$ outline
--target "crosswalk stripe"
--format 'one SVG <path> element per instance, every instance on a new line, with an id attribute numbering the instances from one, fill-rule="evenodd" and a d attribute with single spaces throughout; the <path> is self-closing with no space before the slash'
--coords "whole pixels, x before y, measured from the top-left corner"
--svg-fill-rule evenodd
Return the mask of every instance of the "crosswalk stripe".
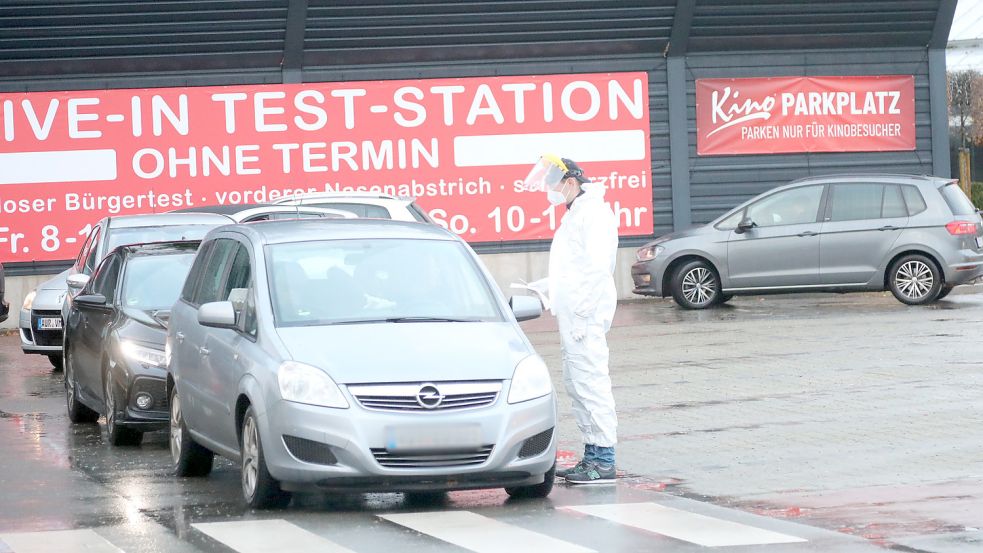
<path id="1" fill-rule="evenodd" d="M 2 550 L 2 542 L 6 544 L 9 549 L 15 553 L 63 553 L 68 551 L 73 552 L 96 553 L 124 553 L 120 549 L 92 530 L 88 529 L 78 530 L 52 531 L 21 533 L 0 534 L 0 550 Z"/>
<path id="2" fill-rule="evenodd" d="M 560 508 L 605 519 L 620 524 L 637 528 L 703 546 L 712 546 L 761 545 L 806 542 L 801 538 L 690 512 L 652 503 L 625 503 L 617 504 L 570 506 Z"/>
<path id="3" fill-rule="evenodd" d="M 240 553 L 353 553 L 348 549 L 281 519 L 268 520 L 242 521 L 191 524 L 192 527 Z"/>
<path id="4" fill-rule="evenodd" d="M 380 518 L 478 553 L 546 553 L 595 553 L 593 550 L 502 522 L 467 511 L 434 512 L 378 515 Z"/>

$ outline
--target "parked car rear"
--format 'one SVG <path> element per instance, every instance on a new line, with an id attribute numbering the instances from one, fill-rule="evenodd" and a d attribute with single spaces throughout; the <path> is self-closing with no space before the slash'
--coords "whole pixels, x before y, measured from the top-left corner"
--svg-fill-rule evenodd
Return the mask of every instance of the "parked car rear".
<path id="1" fill-rule="evenodd" d="M 726 301 L 733 295 L 788 292 L 890 290 L 899 301 L 912 305 L 927 304 L 946 296 L 955 286 L 973 281 L 983 275 L 983 219 L 954 180 L 923 176 L 854 174 L 806 178 L 761 194 L 706 225 L 662 237 L 639 248 L 632 273 L 637 295 L 672 296 L 682 307 L 700 309 Z"/>

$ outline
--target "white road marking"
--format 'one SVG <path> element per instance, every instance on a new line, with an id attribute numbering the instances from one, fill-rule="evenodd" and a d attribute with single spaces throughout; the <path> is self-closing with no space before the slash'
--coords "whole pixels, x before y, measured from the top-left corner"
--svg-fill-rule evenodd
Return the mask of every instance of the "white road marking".
<path id="1" fill-rule="evenodd" d="M 378 515 L 380 518 L 478 553 L 559 553 L 563 552 L 578 553 L 593 553 L 593 550 L 502 522 L 467 511 L 444 511 L 419 513 Z"/>
<path id="2" fill-rule="evenodd" d="M 348 549 L 281 519 L 259 520 L 192 524 L 192 527 L 240 553 L 353 553 Z"/>
<path id="3" fill-rule="evenodd" d="M 23 533 L 0 534 L 0 539 L 15 553 L 64 553 L 68 552 L 101 553 L 124 553 L 120 549 L 92 530 L 85 529 L 81 530 L 50 531 Z"/>
<path id="4" fill-rule="evenodd" d="M 605 519 L 610 521 L 700 545 L 714 547 L 719 546 L 760 545 L 804 542 L 808 540 L 792 536 L 660 505 L 653 503 L 627 503 L 617 504 L 570 506 L 561 508 Z"/>

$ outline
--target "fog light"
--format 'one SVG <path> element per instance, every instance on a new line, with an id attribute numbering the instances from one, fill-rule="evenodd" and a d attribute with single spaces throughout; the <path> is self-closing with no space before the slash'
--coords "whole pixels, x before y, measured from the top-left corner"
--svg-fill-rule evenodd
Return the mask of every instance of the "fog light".
<path id="1" fill-rule="evenodd" d="M 643 274 L 645 275 L 641 275 L 640 279 L 641 283 L 645 285 L 649 285 L 651 282 L 651 275 L 649 274 Z"/>
<path id="2" fill-rule="evenodd" d="M 153 399 L 151 395 L 144 392 L 140 392 L 136 397 L 136 404 L 139 409 L 146 410 L 150 408 L 153 404 Z"/>

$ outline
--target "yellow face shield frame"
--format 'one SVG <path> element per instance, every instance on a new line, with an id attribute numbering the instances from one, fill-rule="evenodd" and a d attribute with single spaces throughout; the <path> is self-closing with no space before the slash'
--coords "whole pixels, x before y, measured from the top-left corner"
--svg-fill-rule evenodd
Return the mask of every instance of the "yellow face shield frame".
<path id="1" fill-rule="evenodd" d="M 567 167 L 559 157 L 551 154 L 544 154 L 537 162 L 524 180 L 525 189 L 531 191 L 541 191 L 556 190 L 562 183 L 564 175 L 568 172 Z"/>

